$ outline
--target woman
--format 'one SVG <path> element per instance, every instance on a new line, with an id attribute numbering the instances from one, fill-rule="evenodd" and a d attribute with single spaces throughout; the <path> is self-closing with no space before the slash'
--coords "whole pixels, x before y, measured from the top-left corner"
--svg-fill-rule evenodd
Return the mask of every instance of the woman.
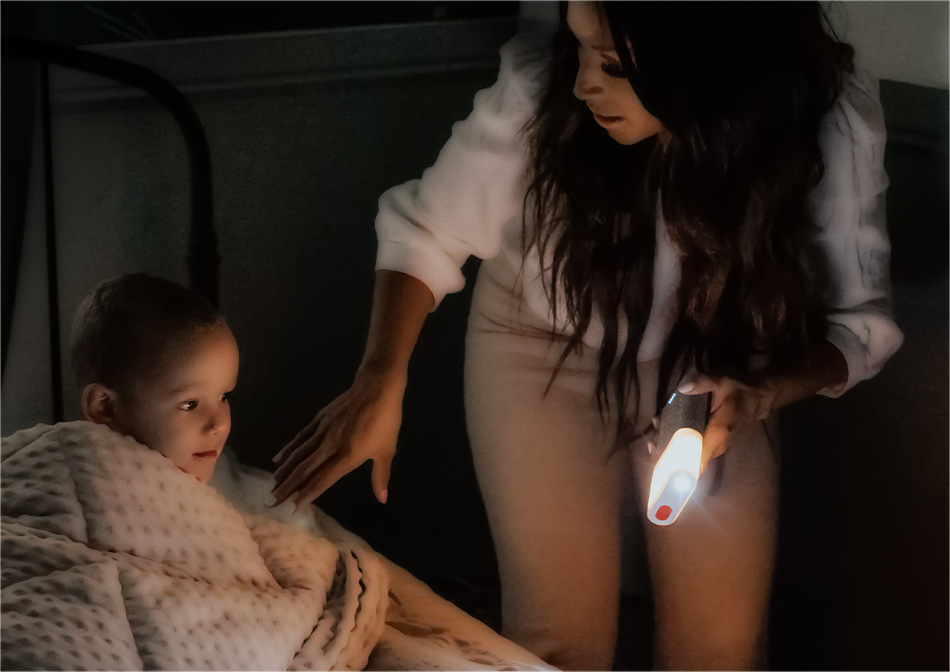
<path id="1" fill-rule="evenodd" d="M 410 355 L 426 314 L 465 282 L 459 268 L 471 253 L 484 259 L 476 282 L 466 344 L 465 397 L 468 432 L 498 557 L 502 583 L 503 633 L 560 668 L 609 669 L 615 647 L 620 573 L 620 490 L 631 469 L 643 504 L 655 460 L 650 420 L 672 388 L 687 393 L 714 392 L 702 462 L 717 461 L 674 526 L 645 527 L 656 617 L 655 665 L 662 668 L 751 668 L 763 665 L 777 516 L 777 449 L 764 419 L 781 406 L 817 393 L 836 396 L 877 372 L 903 339 L 888 312 L 888 245 L 884 224 L 883 120 L 874 81 L 854 71 L 851 48 L 826 35 L 818 3 L 569 3 L 564 6 L 551 57 L 550 37 L 521 35 L 503 47 L 499 81 L 476 96 L 472 116 L 456 125 L 436 164 L 418 179 L 384 193 L 379 202 L 377 280 L 367 349 L 351 389 L 327 406 L 278 456 L 276 498 L 310 501 L 359 464 L 373 459 L 373 491 L 385 503 Z"/>

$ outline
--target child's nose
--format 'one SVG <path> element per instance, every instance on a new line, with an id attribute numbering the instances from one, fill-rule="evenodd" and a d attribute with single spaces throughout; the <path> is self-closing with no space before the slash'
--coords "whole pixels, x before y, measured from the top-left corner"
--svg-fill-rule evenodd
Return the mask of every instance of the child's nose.
<path id="1" fill-rule="evenodd" d="M 228 432 L 230 428 L 230 410 L 227 408 L 212 413 L 208 419 L 207 426 L 207 432 L 214 433 Z"/>

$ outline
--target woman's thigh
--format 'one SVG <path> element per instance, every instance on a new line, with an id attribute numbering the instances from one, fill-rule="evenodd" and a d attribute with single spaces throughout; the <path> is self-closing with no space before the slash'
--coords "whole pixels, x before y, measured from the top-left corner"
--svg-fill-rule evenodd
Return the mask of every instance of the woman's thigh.
<path id="1" fill-rule="evenodd" d="M 512 299 L 505 284 L 480 276 L 475 294 L 466 345 L 465 390 L 466 415 L 476 472 L 490 523 L 501 575 L 504 634 L 553 664 L 566 668 L 603 669 L 611 667 L 615 646 L 620 573 L 619 479 L 630 472 L 627 454 L 614 451 L 610 423 L 602 423 L 593 400 L 595 364 L 591 356 L 569 356 L 552 387 L 544 394 L 564 342 L 552 343 L 542 324 L 507 310 Z"/>
<path id="2" fill-rule="evenodd" d="M 647 550 L 656 615 L 655 665 L 659 669 L 754 669 L 765 664 L 768 607 L 777 531 L 778 455 L 770 437 L 776 437 L 774 424 L 770 430 L 758 422 L 733 435 L 728 453 L 705 471 L 695 493 L 674 524 L 664 528 L 645 522 Z M 653 465 L 659 455 L 648 456 L 645 451 L 637 451 L 632 457 L 641 501 L 646 503 Z"/>

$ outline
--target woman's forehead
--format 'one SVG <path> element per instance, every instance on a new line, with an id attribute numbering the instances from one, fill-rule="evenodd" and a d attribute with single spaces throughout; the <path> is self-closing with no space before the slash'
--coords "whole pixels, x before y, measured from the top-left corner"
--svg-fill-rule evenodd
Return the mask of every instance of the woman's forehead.
<path id="1" fill-rule="evenodd" d="M 610 51 L 614 49 L 608 25 L 602 11 L 597 3 L 578 0 L 571 0 L 568 4 L 567 15 L 566 19 L 568 27 L 578 40 L 586 46 L 605 51 Z"/>

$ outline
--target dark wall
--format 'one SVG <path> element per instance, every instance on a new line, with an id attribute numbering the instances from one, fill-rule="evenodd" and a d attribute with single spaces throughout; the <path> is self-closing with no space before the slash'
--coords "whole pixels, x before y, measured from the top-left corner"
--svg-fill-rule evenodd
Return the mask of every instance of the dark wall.
<path id="1" fill-rule="evenodd" d="M 888 128 L 885 167 L 891 182 L 887 194 L 888 231 L 892 242 L 892 274 L 895 318 L 905 334 L 904 344 L 880 374 L 836 400 L 817 398 L 785 410 L 782 415 L 783 460 L 780 545 L 773 609 L 773 666 L 783 669 L 947 669 L 948 665 L 948 381 L 948 249 L 950 241 L 948 206 L 947 91 L 883 80 L 880 91 Z"/>
<path id="2" fill-rule="evenodd" d="M 65 45 L 94 45 L 241 35 L 247 34 L 417 22 L 475 19 L 518 15 L 518 3 L 510 1 L 492 2 L 417 0 L 398 2 L 367 0 L 356 2 L 341 0 L 306 2 L 279 0 L 252 0 L 225 6 L 215 0 L 191 0 L 187 3 L 165 0 L 88 2 L 52 1 L 41 2 L 9 0 L 4 2 L 2 13 L 5 34 L 14 34 L 46 40 Z"/>

